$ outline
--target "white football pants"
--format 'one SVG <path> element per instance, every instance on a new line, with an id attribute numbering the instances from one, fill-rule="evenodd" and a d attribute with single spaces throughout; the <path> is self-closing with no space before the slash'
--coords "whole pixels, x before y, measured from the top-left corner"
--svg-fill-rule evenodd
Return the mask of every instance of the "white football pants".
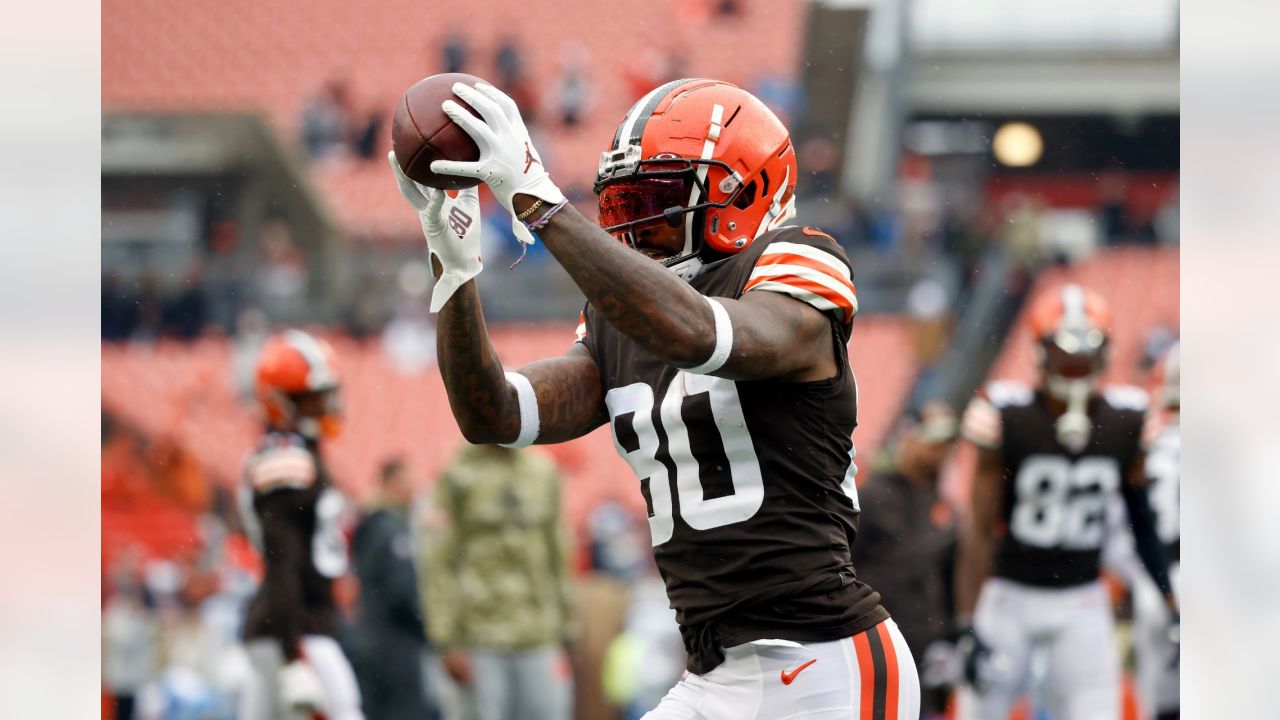
<path id="1" fill-rule="evenodd" d="M 1101 581 L 1065 588 L 1048 588 L 1025 585 L 994 576 L 984 583 L 973 618 L 976 634 L 992 651 L 979 671 L 986 684 L 980 693 L 969 687 L 960 689 L 958 717 L 964 720 L 1005 720 L 1017 699 L 1029 690 L 1033 653 L 1044 653 L 1047 664 L 1046 704 L 1054 720 L 1118 720 L 1121 707 L 1119 671 L 1110 597 Z"/>
<path id="2" fill-rule="evenodd" d="M 1133 580 L 1134 616 L 1133 639 L 1135 658 L 1135 680 L 1142 716 L 1147 719 L 1154 718 L 1157 714 L 1177 711 L 1180 706 L 1178 649 L 1169 638 L 1169 614 L 1164 599 L 1147 574 L 1139 573 Z M 1176 595 L 1179 584 L 1179 564 L 1173 563 L 1170 568 L 1170 577 Z"/>
<path id="3" fill-rule="evenodd" d="M 804 643 L 779 640 L 762 640 L 725 649 L 725 661 L 706 675 L 686 674 L 643 720 L 784 720 L 798 718 L 809 720 L 918 720 L 920 704 L 920 689 L 915 662 L 895 623 L 889 619 L 852 638 L 828 642 Z"/>
<path id="4" fill-rule="evenodd" d="M 326 692 L 326 719 L 331 720 L 364 720 L 358 686 L 351 666 L 337 642 L 331 637 L 315 635 L 302 636 L 301 647 L 304 659 L 314 668 Z M 246 651 L 252 670 L 240 697 L 238 720 L 292 720 L 292 714 L 282 706 L 279 691 L 278 675 L 285 663 L 279 641 L 272 639 L 255 639 L 246 642 Z"/>

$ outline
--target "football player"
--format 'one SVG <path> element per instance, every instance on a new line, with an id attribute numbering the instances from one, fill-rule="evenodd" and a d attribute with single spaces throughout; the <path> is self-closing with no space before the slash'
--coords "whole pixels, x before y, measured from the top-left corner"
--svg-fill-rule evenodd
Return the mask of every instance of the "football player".
<path id="1" fill-rule="evenodd" d="M 970 689 L 962 694 L 962 708 L 968 717 L 1004 720 L 1018 695 L 1027 689 L 1031 653 L 1045 652 L 1048 660 L 1047 697 L 1053 717 L 1068 720 L 1118 718 L 1120 713 L 1119 668 L 1114 646 L 1109 595 L 1099 578 L 1101 549 L 1106 535 L 1108 506 L 1119 492 L 1132 522 L 1137 552 L 1165 603 L 1177 612 L 1170 588 L 1167 560 L 1156 533 L 1147 497 L 1141 439 L 1147 395 L 1135 387 L 1102 388 L 1098 382 L 1106 366 L 1111 314 L 1101 296 L 1071 283 L 1035 299 L 1028 313 L 1041 379 L 1035 387 L 1013 382 L 994 382 L 970 404 L 963 421 L 963 434 L 978 447 L 978 467 L 974 482 L 971 527 L 961 543 L 956 592 Z"/>
<path id="2" fill-rule="evenodd" d="M 243 634 L 253 671 L 240 700 L 240 718 L 250 720 L 322 714 L 331 720 L 362 720 L 359 691 L 350 664 L 338 645 L 339 618 L 332 591 L 333 580 L 345 573 L 349 562 L 342 523 L 346 516 L 344 498 L 334 486 L 320 455 L 320 441 L 337 435 L 339 428 L 339 379 L 330 345 L 302 331 L 290 330 L 270 339 L 262 349 L 257 368 L 257 395 L 267 419 L 266 432 L 247 462 L 240 494 L 247 527 L 263 557 L 265 573 L 260 587 L 249 605 Z"/>
<path id="3" fill-rule="evenodd" d="M 1136 670 L 1136 687 L 1142 716 L 1150 720 L 1173 720 L 1180 715 L 1179 672 L 1179 650 L 1177 638 L 1171 635 L 1169 612 L 1158 591 L 1149 578 L 1137 568 L 1130 536 L 1120 536 L 1115 564 L 1132 587 L 1134 616 L 1133 642 Z M 1178 343 L 1173 343 L 1158 367 L 1153 392 L 1156 398 L 1149 412 L 1143 438 L 1146 449 L 1145 471 L 1148 482 L 1148 496 L 1155 519 L 1156 532 L 1170 561 L 1170 574 L 1175 597 L 1179 584 L 1180 530 L 1179 519 L 1180 475 L 1179 471 L 1180 451 L 1180 365 Z"/>
<path id="4" fill-rule="evenodd" d="M 489 340 L 473 277 L 481 271 L 475 192 L 462 190 L 456 198 L 413 184 L 390 158 L 404 196 L 418 209 L 437 267 L 438 358 L 453 412 L 468 441 L 516 445 L 564 442 L 608 422 L 618 451 L 636 473 L 648 510 L 652 546 L 688 652 L 687 673 L 646 719 L 916 718 L 920 688 L 910 651 L 873 590 L 857 578 L 849 557 L 858 517 L 852 432 L 856 424 L 857 392 L 846 349 L 857 304 L 850 265 L 842 249 L 820 229 L 791 225 L 798 170 L 788 131 L 758 99 L 729 83 L 694 78 L 670 82 L 650 91 L 628 111 L 601 160 L 596 181 L 600 214 L 599 226 L 568 205 L 543 168 L 514 102 L 491 86 L 455 84 L 453 92 L 479 113 L 479 119 L 449 100 L 443 109 L 478 142 L 478 162 L 435 161 L 431 170 L 484 180 L 515 221 L 517 235 L 531 241 L 532 229 L 588 298 L 576 340 L 565 353 L 506 373 Z"/>

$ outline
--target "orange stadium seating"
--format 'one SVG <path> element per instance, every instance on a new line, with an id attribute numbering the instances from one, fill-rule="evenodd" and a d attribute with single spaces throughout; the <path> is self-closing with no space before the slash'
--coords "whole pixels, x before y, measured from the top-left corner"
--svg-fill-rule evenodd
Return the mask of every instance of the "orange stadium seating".
<path id="1" fill-rule="evenodd" d="M 230 484 L 238 478 L 244 456 L 253 446 L 258 425 L 252 405 L 236 399 L 232 374 L 232 347 L 224 338 L 204 338 L 193 343 L 105 344 L 102 350 L 103 406 L 152 437 L 171 437 L 191 449 L 218 482 Z M 379 463 L 393 455 L 404 455 L 427 487 L 463 440 L 448 408 L 438 370 L 411 376 L 397 374 L 376 343 L 362 344 L 343 336 L 331 336 L 343 377 L 344 432 L 325 452 L 336 479 L 357 499 L 371 492 Z M 899 412 L 915 377 L 909 324 L 896 318 L 871 316 L 857 320 L 851 344 L 852 365 L 860 378 L 860 425 L 854 436 L 862 456 L 870 458 Z M 598 502 L 612 498 L 638 511 L 643 505 L 630 470 L 615 453 L 608 428 L 602 428 L 580 440 L 547 448 L 566 473 L 565 509 L 575 527 Z M 573 336 L 571 325 L 496 327 L 492 336 L 505 364 L 512 367 L 562 352 Z"/>
<path id="2" fill-rule="evenodd" d="M 1162 326 L 1176 330 L 1179 326 L 1179 251 L 1175 248 L 1124 247 L 1104 250 L 1077 265 L 1051 270 L 1039 276 L 1030 294 L 1031 298 L 1067 283 L 1077 283 L 1096 291 L 1109 301 L 1114 317 L 1109 366 L 1104 382 L 1146 386 L 1148 378 L 1137 368 L 1145 340 L 1153 329 Z M 1021 314 L 1005 341 L 989 378 L 1035 382 L 1036 376 L 1033 343 Z M 965 443 L 953 459 L 951 471 L 944 482 L 944 491 L 967 507 L 972 471 L 976 456 L 971 446 Z"/>
<path id="3" fill-rule="evenodd" d="M 308 99 L 330 78 L 348 78 L 360 108 L 390 110 L 405 89 L 419 78 L 442 70 L 440 46 L 454 31 L 469 39 L 472 59 L 468 72 L 493 77 L 493 54 L 502 38 L 515 37 L 535 92 L 549 101 L 567 42 L 579 43 L 589 59 L 585 67 L 593 101 L 583 123 L 572 131 L 547 129 L 541 149 L 561 186 L 589 186 L 600 155 L 629 104 L 636 99 L 625 75 L 677 55 L 689 73 L 720 78 L 749 87 L 758 77 L 796 77 L 805 15 L 803 0 L 750 0 L 736 18 L 709 20 L 711 0 L 664 0 L 612 2 L 589 0 L 525 0 L 513 14 L 511 2 L 487 0 L 454 3 L 390 0 L 373 5 L 332 0 L 228 0 L 216 3 L 176 3 L 159 0 L 105 0 L 102 11 L 102 99 L 104 112 L 259 112 L 287 144 L 295 144 L 300 113 Z M 318 164 L 313 174 L 342 223 L 355 236 L 417 233 L 413 215 L 406 211 L 382 162 Z M 388 146 L 389 127 L 380 142 Z"/>

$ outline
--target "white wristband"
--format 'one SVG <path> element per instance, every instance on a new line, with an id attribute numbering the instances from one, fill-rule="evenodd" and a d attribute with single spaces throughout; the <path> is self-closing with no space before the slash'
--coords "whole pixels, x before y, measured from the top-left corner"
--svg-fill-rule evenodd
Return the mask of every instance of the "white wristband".
<path id="1" fill-rule="evenodd" d="M 516 390 L 519 404 L 520 418 L 520 430 L 516 439 L 510 443 L 500 443 L 501 446 L 509 448 L 523 448 L 533 444 L 536 440 L 540 429 L 540 420 L 536 394 L 528 378 L 521 374 L 514 372 L 506 372 L 505 376 L 509 384 Z"/>
<path id="2" fill-rule="evenodd" d="M 715 329 L 715 345 L 711 355 L 705 362 L 695 367 L 686 369 L 685 372 L 695 374 L 704 375 L 713 373 L 721 368 L 729 358 L 732 350 L 733 340 L 733 331 L 731 321 L 726 310 L 719 302 L 712 298 L 705 297 L 713 313 Z"/>

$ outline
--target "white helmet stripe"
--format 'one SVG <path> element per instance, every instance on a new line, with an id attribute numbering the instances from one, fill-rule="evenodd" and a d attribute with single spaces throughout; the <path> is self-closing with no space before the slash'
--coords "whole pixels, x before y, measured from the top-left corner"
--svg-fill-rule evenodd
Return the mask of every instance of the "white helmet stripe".
<path id="1" fill-rule="evenodd" d="M 1085 296 L 1081 287 L 1074 284 L 1069 284 L 1064 286 L 1061 292 L 1063 311 L 1062 326 L 1076 328 L 1086 327 L 1088 323 L 1085 307 Z"/>
<path id="2" fill-rule="evenodd" d="M 765 217 L 756 229 L 755 239 L 794 216 L 795 212 L 794 205 L 794 198 L 790 199 L 785 207 L 780 204 L 780 199 L 785 192 L 789 182 L 789 167 L 787 167 L 783 179 L 772 198 L 772 201 Z"/>
<path id="3" fill-rule="evenodd" d="M 284 333 L 285 340 L 293 347 L 301 353 L 308 364 L 309 369 L 307 382 L 309 389 L 316 390 L 331 387 L 336 384 L 336 376 L 333 370 L 329 365 L 324 350 L 317 340 L 309 334 L 298 330 L 289 330 Z"/>
<path id="4" fill-rule="evenodd" d="M 721 132 L 721 124 L 724 113 L 724 107 L 716 102 L 712 109 L 711 122 L 701 155 L 702 160 L 710 159 Z M 691 191 L 688 207 L 692 207 L 700 201 L 701 186 L 705 183 L 709 165 L 700 164 L 696 172 L 698 180 L 694 185 Z M 685 221 L 685 244 L 683 254 L 691 254 L 694 250 L 694 223 Z"/>

